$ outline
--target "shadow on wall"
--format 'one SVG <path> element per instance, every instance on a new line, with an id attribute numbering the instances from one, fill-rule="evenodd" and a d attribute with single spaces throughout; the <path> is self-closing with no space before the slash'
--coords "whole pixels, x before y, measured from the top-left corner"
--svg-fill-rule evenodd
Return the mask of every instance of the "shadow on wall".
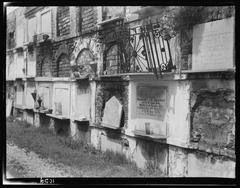
<path id="1" fill-rule="evenodd" d="M 141 148 L 141 152 L 143 156 L 146 160 L 146 168 L 149 170 L 156 171 L 156 170 L 161 172 L 163 176 L 164 175 L 167 175 L 167 171 L 166 169 L 168 165 L 167 163 L 166 165 L 167 159 L 166 161 L 168 153 L 167 146 L 156 142 L 137 139 L 137 145 Z"/>
<path id="2" fill-rule="evenodd" d="M 55 123 L 54 126 L 55 132 L 57 135 L 64 136 L 69 136 L 70 134 L 70 129 L 69 122 L 70 124 L 69 120 L 61 120 L 55 119 Z"/>

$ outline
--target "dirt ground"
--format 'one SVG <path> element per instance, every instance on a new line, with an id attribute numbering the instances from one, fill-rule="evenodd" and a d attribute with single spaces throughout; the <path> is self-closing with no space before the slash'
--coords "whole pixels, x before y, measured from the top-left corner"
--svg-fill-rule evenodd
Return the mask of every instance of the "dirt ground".
<path id="1" fill-rule="evenodd" d="M 30 178 L 39 177 L 75 177 L 77 174 L 80 178 L 81 177 L 81 173 L 78 169 L 74 169 L 62 164 L 54 164 L 54 162 L 49 159 L 45 159 L 41 158 L 35 153 L 31 151 L 32 152 L 27 152 L 23 149 L 20 148 L 15 145 L 11 144 L 7 144 L 7 173 L 6 171 L 7 178 L 14 178 L 16 177 L 21 178 L 25 178 L 32 177 Z"/>

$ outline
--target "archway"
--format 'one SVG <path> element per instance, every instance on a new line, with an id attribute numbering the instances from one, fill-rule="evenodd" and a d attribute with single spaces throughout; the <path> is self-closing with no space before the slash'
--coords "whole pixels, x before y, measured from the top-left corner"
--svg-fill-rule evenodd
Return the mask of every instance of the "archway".
<path id="1" fill-rule="evenodd" d="M 57 61 L 57 65 L 56 76 L 59 77 L 69 77 L 70 75 L 70 62 L 69 58 L 67 54 L 64 53 L 60 55 Z"/>

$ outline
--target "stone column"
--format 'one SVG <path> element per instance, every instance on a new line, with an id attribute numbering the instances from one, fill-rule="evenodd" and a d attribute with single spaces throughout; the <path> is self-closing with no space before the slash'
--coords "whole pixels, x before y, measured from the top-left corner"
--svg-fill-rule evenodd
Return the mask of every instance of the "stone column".
<path id="1" fill-rule="evenodd" d="M 94 123 L 95 121 L 95 108 L 96 92 L 96 81 L 90 81 L 90 85 L 91 97 L 91 104 L 90 102 L 91 106 L 91 110 L 90 119 L 90 124 Z"/>
<path id="2" fill-rule="evenodd" d="M 73 139 L 76 139 L 77 135 L 77 125 L 75 121 L 74 122 L 75 117 L 76 103 L 76 92 L 77 84 L 76 82 L 72 82 L 70 86 L 70 101 L 71 105 L 70 112 L 70 134 Z"/>

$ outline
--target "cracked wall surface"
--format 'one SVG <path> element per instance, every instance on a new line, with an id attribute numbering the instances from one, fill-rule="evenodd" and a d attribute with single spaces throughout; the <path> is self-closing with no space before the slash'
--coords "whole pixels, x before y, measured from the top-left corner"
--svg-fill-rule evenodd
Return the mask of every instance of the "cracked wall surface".
<path id="1" fill-rule="evenodd" d="M 235 95 L 234 88 L 228 87 L 218 81 L 218 86 L 220 87 L 210 88 L 206 84 L 204 88 L 204 82 L 196 81 L 192 84 L 195 84 L 193 91 L 191 93 L 191 115 L 192 135 L 191 139 L 196 142 L 203 143 L 210 145 L 213 147 L 222 148 L 235 149 Z M 224 82 L 227 83 L 227 81 Z"/>
<path id="2" fill-rule="evenodd" d="M 128 116 L 128 82 L 125 81 L 125 82 L 118 80 L 113 82 L 109 81 L 105 81 L 102 83 L 97 84 L 96 97 L 96 122 L 99 123 L 100 123 L 103 116 L 103 112 L 105 104 L 112 96 L 114 96 L 120 101 L 123 106 L 123 115 L 121 123 L 121 126 L 123 126 L 127 124 Z"/>

